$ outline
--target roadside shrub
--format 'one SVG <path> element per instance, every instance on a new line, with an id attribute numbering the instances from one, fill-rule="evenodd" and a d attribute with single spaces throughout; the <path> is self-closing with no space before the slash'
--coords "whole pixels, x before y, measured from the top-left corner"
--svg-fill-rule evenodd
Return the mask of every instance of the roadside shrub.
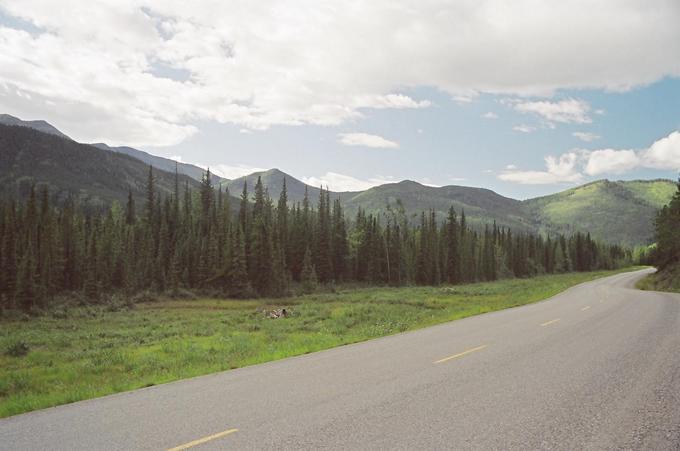
<path id="1" fill-rule="evenodd" d="M 6 354 L 13 357 L 22 357 L 28 354 L 30 350 L 29 346 L 26 342 L 22 341 L 18 341 L 11 344 L 6 350 Z"/>

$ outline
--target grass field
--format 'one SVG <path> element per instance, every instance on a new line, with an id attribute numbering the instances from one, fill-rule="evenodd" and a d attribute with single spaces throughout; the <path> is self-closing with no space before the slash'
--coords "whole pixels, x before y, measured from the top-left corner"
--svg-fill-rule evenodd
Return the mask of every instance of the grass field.
<path id="1" fill-rule="evenodd" d="M 447 287 L 365 288 L 276 300 L 227 300 L 205 299 L 185 301 L 166 301 L 140 304 L 130 310 L 111 312 L 102 307 L 79 308 L 38 317 L 13 320 L 0 318 L 0 417 L 209 373 L 273 360 L 414 329 L 482 313 L 535 302 L 547 298 L 576 284 L 615 273 L 611 272 L 577 273 Z M 262 312 L 281 306 L 291 309 L 293 313 L 289 318 L 270 319 Z"/>

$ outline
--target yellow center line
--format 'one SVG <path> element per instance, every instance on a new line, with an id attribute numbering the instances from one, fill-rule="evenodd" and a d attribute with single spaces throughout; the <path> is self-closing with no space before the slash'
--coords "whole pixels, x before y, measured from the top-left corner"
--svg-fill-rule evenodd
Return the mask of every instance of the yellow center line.
<path id="1" fill-rule="evenodd" d="M 540 326 L 547 326 L 549 325 L 560 321 L 560 319 L 553 319 L 555 320 L 551 320 L 544 323 L 540 324 Z"/>
<path id="2" fill-rule="evenodd" d="M 590 306 L 585 306 L 587 307 L 583 307 L 581 310 L 581 311 L 585 311 L 591 308 Z"/>
<path id="3" fill-rule="evenodd" d="M 179 451 L 187 449 L 207 442 L 213 440 L 220 438 L 238 431 L 238 429 L 230 429 L 225 431 L 218 433 L 202 438 L 198 439 L 182 445 L 172 448 L 168 449 L 168 451 Z"/>
<path id="4" fill-rule="evenodd" d="M 437 364 L 445 362 L 453 359 L 458 358 L 463 356 L 483 349 L 487 347 L 489 345 L 483 345 L 465 351 L 458 354 L 453 355 L 436 361 L 433 363 Z"/>

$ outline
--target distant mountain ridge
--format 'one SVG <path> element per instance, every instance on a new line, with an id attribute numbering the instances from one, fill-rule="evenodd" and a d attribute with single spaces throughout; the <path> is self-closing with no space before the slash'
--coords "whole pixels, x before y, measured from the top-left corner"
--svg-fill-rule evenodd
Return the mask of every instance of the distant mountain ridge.
<path id="1" fill-rule="evenodd" d="M 359 193 L 344 201 L 345 210 L 354 214 L 360 208 L 372 213 L 379 213 L 385 210 L 387 205 L 396 208 L 399 201 L 407 213 L 416 214 L 423 210 L 434 210 L 443 219 L 452 205 L 459 215 L 464 210 L 468 222 L 476 227 L 495 222 L 500 225 L 523 231 L 533 230 L 533 226 L 526 220 L 520 201 L 502 196 L 488 189 L 452 185 L 440 187 L 425 186 L 417 182 L 407 180 L 403 182 L 380 185 Z"/>
<path id="2" fill-rule="evenodd" d="M 5 197 L 19 198 L 26 197 L 33 185 L 44 186 L 48 188 L 50 195 L 55 202 L 59 203 L 70 197 L 74 197 L 87 207 L 103 207 L 115 201 L 125 204 L 129 191 L 139 206 L 144 205 L 146 181 L 148 177 L 149 167 L 146 163 L 127 155 L 104 150 L 55 135 L 41 132 L 28 127 L 0 125 L 0 193 Z M 175 174 L 156 169 L 153 171 L 157 190 L 166 195 L 174 192 Z M 179 174 L 179 181 L 182 187 L 187 183 L 193 188 L 198 188 L 198 182 L 185 175 Z"/>
<path id="3" fill-rule="evenodd" d="M 458 186 L 431 187 L 409 180 L 377 186 L 364 191 L 331 193 L 332 199 L 339 199 L 350 218 L 360 209 L 380 215 L 400 204 L 412 218 L 424 210 L 434 210 L 441 218 L 452 205 L 459 214 L 464 210 L 469 223 L 478 227 L 493 223 L 520 231 L 555 233 L 589 232 L 593 237 L 612 243 L 631 245 L 647 245 L 653 239 L 653 221 L 657 211 L 670 200 L 677 186 L 672 180 L 652 180 L 620 181 L 599 180 L 553 194 L 523 201 L 502 196 L 489 189 Z M 0 115 L 0 121 L 11 122 L 13 126 L 0 127 L 0 181 L 3 185 L 1 191 L 6 193 L 10 187 L 26 186 L 27 181 L 44 181 L 58 189 L 79 190 L 83 193 L 94 193 L 99 202 L 120 198 L 126 191 L 119 185 L 112 189 L 110 177 L 127 179 L 128 184 L 142 185 L 148 165 L 154 166 L 160 175 L 162 191 L 169 189 L 165 181 L 177 167 L 179 173 L 189 177 L 193 187 L 203 174 L 203 169 L 193 165 L 177 162 L 128 147 L 111 147 L 104 144 L 86 145 L 76 143 L 45 121 L 23 121 L 8 115 Z M 213 184 L 229 188 L 231 196 L 239 197 L 245 182 L 251 195 L 257 179 L 261 178 L 271 197 L 277 200 L 285 178 L 289 202 L 293 204 L 302 201 L 306 192 L 313 207 L 318 202 L 320 188 L 310 186 L 278 169 L 271 169 L 231 180 L 214 177 Z M 89 167 L 101 172 L 100 179 L 91 178 L 89 173 L 38 170 L 54 165 L 63 170 L 48 150 L 55 145 L 67 160 L 70 152 L 83 156 L 97 155 L 98 162 L 86 157 L 83 172 Z M 101 168 L 103 160 L 107 165 L 120 166 L 135 176 L 117 174 L 118 167 Z M 35 151 L 33 165 L 24 159 Z M 105 153 L 84 153 L 85 148 Z M 17 155 L 13 146 L 19 146 L 23 151 Z M 125 157 L 111 159 L 110 155 Z M 52 141 L 44 137 L 51 135 Z"/>
<path id="4" fill-rule="evenodd" d="M 0 114 L 0 124 L 11 126 L 20 126 L 34 129 L 44 133 L 55 135 L 64 138 L 71 139 L 55 127 L 43 120 L 25 121 L 8 114 Z"/>
<path id="5" fill-rule="evenodd" d="M 478 227 L 493 223 L 520 231 L 569 234 L 577 231 L 588 232 L 595 238 L 608 242 L 635 246 L 650 244 L 653 238 L 653 221 L 657 210 L 668 202 L 677 188 L 672 180 L 658 179 L 653 180 L 618 181 L 599 180 L 558 193 L 522 201 L 502 196 L 489 189 L 450 185 L 441 187 L 432 187 L 408 180 L 396 183 L 389 183 L 358 192 L 332 192 L 331 197 L 340 199 L 344 209 L 352 217 L 360 208 L 368 212 L 380 214 L 387 211 L 387 206 L 396 208 L 398 200 L 409 215 L 414 216 L 425 210 L 434 209 L 441 218 L 452 205 L 460 215 L 463 210 L 469 223 Z M 316 205 L 320 191 L 318 187 L 313 187 L 277 169 L 266 171 L 258 172 L 227 182 L 231 195 L 239 196 L 246 181 L 251 192 L 259 176 L 273 199 L 278 198 L 285 178 L 290 203 L 302 202 L 306 188 L 311 205 Z"/>
<path id="6" fill-rule="evenodd" d="M 306 191 L 311 205 L 315 205 L 318 201 L 320 193 L 320 188 L 308 185 L 292 176 L 278 169 L 274 168 L 266 171 L 255 172 L 229 181 L 222 185 L 229 188 L 231 194 L 237 196 L 241 194 L 245 182 L 250 192 L 260 177 L 272 198 L 277 199 L 282 190 L 284 178 L 286 181 L 286 188 L 288 199 L 290 203 L 303 202 Z M 360 192 L 332 192 L 333 198 L 346 199 Z"/>
<path id="7" fill-rule="evenodd" d="M 170 172 L 174 172 L 176 167 L 179 173 L 189 176 L 195 180 L 200 181 L 205 173 L 204 169 L 195 165 L 181 162 L 166 158 L 153 155 L 143 151 L 130 147 L 125 146 L 113 147 L 103 143 L 93 143 L 92 146 L 105 150 L 128 155 L 138 159 L 158 169 Z M 214 184 L 221 184 L 228 180 L 211 173 L 211 179 Z"/>
<path id="8" fill-rule="evenodd" d="M 205 171 L 204 169 L 192 164 L 184 163 L 158 156 L 127 146 L 113 147 L 103 143 L 92 143 L 91 145 L 104 150 L 111 151 L 131 156 L 148 164 L 153 166 L 158 169 L 169 172 L 174 172 L 176 167 L 179 173 L 187 175 L 195 180 L 200 181 Z M 12 126 L 20 126 L 30 128 L 41 132 L 59 136 L 63 138 L 72 139 L 55 127 L 44 120 L 26 121 L 16 117 L 6 114 L 0 114 L 0 124 Z M 227 180 L 212 173 L 212 180 L 214 184 L 224 183 Z"/>

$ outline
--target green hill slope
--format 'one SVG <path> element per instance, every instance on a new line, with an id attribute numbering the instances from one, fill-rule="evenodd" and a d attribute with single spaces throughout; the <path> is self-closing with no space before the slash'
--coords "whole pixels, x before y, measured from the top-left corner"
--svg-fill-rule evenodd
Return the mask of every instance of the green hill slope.
<path id="1" fill-rule="evenodd" d="M 459 186 L 429 187 L 413 181 L 404 181 L 397 183 L 385 184 L 354 195 L 344 200 L 344 205 L 347 212 L 353 214 L 360 208 L 373 213 L 385 212 L 387 204 L 395 208 L 399 199 L 407 212 L 412 215 L 425 210 L 434 209 L 441 218 L 445 216 L 452 205 L 460 215 L 463 209 L 470 224 L 479 226 L 483 224 L 490 224 L 495 220 L 498 224 L 511 227 L 517 230 L 532 230 L 533 226 L 527 218 L 522 203 L 514 199 L 507 198 L 487 189 Z"/>
<path id="2" fill-rule="evenodd" d="M 590 232 L 594 237 L 605 241 L 630 245 L 649 244 L 653 238 L 653 221 L 658 209 L 670 200 L 676 188 L 674 183 L 669 180 L 631 181 L 616 181 L 600 180 L 555 194 L 527 200 L 523 202 L 530 219 L 538 224 L 540 231 L 570 233 L 577 230 Z"/>

